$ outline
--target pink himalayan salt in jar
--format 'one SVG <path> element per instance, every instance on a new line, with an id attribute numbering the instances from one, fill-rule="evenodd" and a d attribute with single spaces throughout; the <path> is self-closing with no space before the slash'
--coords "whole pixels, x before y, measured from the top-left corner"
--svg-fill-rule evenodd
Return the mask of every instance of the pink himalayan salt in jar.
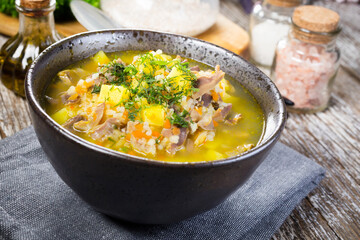
<path id="1" fill-rule="evenodd" d="M 275 59 L 272 68 L 271 76 L 283 96 L 294 102 L 294 106 L 289 107 L 289 111 L 307 113 L 321 111 L 327 107 L 330 98 L 332 86 L 339 66 L 340 54 L 339 50 L 335 45 L 336 37 L 341 30 L 338 26 L 339 18 L 337 13 L 325 8 L 314 6 L 302 6 L 295 9 L 292 19 L 293 24 L 291 29 L 287 38 L 280 41 L 277 45 Z"/>

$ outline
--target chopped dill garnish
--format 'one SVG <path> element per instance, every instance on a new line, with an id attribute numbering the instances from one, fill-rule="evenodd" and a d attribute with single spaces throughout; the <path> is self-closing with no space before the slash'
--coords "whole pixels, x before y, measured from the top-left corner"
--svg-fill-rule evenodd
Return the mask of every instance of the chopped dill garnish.
<path id="1" fill-rule="evenodd" d="M 92 89 L 91 93 L 97 93 L 95 94 L 100 93 L 101 88 L 101 84 L 97 85 L 94 85 L 93 89 Z"/>
<path id="2" fill-rule="evenodd" d="M 126 87 L 130 94 L 126 101 L 120 101 L 116 106 L 124 104 L 124 106 L 128 111 L 130 120 L 135 121 L 142 108 L 142 104 L 141 99 L 146 99 L 147 104 L 152 104 L 161 105 L 165 107 L 174 107 L 174 105 L 179 105 L 183 97 L 192 95 L 196 91 L 195 84 L 197 79 L 195 75 L 190 71 L 188 62 L 180 62 L 179 58 L 164 60 L 159 56 L 155 56 L 151 53 L 140 54 L 130 65 L 126 65 L 119 63 L 115 60 L 102 67 L 100 74 L 107 79 L 108 83 L 113 85 Z M 183 118 L 179 116 L 174 118 L 177 125 L 182 126 L 188 126 L 187 122 Z M 166 77 L 176 67 L 178 74 L 173 77 Z M 101 90 L 94 87 L 96 93 Z"/>
<path id="3" fill-rule="evenodd" d="M 173 114 L 170 119 L 170 123 L 174 125 L 176 125 L 180 127 L 188 127 L 189 123 L 185 119 L 189 114 L 185 109 L 180 115 L 175 112 Z"/>

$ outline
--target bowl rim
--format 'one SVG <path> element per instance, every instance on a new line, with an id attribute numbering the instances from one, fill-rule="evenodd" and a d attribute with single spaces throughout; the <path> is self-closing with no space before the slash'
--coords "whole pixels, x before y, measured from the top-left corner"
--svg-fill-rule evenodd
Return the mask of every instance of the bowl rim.
<path id="1" fill-rule="evenodd" d="M 50 127 L 63 136 L 66 140 L 79 145 L 84 148 L 88 149 L 116 158 L 119 160 L 126 160 L 134 163 L 143 164 L 151 166 L 162 166 L 180 168 L 200 168 L 216 166 L 223 166 L 247 159 L 258 154 L 264 150 L 280 137 L 281 131 L 284 129 L 287 115 L 285 104 L 281 95 L 275 84 L 260 70 L 239 55 L 215 44 L 199 39 L 192 37 L 176 34 L 164 32 L 146 30 L 142 29 L 107 29 L 103 30 L 98 30 L 83 32 L 64 38 L 48 47 L 43 51 L 39 55 L 30 66 L 25 78 L 25 88 L 26 98 L 30 108 Z M 218 160 L 210 161 L 188 162 L 173 162 L 156 160 L 138 156 L 131 155 L 97 145 L 86 140 L 72 133 L 53 120 L 44 110 L 36 99 L 32 86 L 34 72 L 39 62 L 43 61 L 47 54 L 63 44 L 63 43 L 71 41 L 83 36 L 93 35 L 105 33 L 113 33 L 116 32 L 145 33 L 160 34 L 180 38 L 178 37 L 189 39 L 193 41 L 219 48 L 229 54 L 233 57 L 240 58 L 260 73 L 273 88 L 277 97 L 276 101 L 279 105 L 280 125 L 278 122 L 276 128 L 268 138 L 268 139 L 263 142 L 258 143 L 254 148 L 239 155 Z"/>

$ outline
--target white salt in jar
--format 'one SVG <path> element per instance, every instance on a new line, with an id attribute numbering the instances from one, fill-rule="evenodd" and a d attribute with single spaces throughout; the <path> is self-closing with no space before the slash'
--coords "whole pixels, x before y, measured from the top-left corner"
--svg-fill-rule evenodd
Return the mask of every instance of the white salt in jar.
<path id="1" fill-rule="evenodd" d="M 294 106 L 289 107 L 290 111 L 300 112 L 305 113 L 321 111 L 327 107 L 330 98 L 332 86 L 339 66 L 340 52 L 336 45 L 336 38 L 340 31 L 339 23 L 340 17 L 336 12 L 322 7 L 314 6 L 302 6 L 295 9 L 292 19 L 292 27 L 287 38 L 280 40 L 277 46 L 275 60 L 271 72 L 271 77 L 283 96 L 294 102 Z"/>
<path id="2" fill-rule="evenodd" d="M 294 8 L 304 3 L 303 0 L 266 0 L 261 4 L 255 4 L 250 19 L 250 35 L 251 39 L 250 52 L 252 62 L 266 70 L 267 68 L 269 71 L 273 60 L 276 46 L 279 40 L 287 35 L 291 25 L 291 16 Z"/>

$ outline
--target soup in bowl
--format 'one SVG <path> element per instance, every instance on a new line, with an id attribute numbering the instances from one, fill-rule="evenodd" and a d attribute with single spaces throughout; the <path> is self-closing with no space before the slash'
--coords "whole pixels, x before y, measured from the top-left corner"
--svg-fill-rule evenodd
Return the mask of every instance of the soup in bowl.
<path id="1" fill-rule="evenodd" d="M 107 30 L 80 34 L 65 39 L 47 48 L 32 65 L 26 77 L 26 92 L 36 133 L 43 148 L 55 170 L 65 183 L 73 189 L 81 198 L 98 211 L 127 221 L 152 224 L 177 222 L 213 208 L 224 200 L 247 180 L 267 155 L 278 139 L 285 123 L 285 109 L 283 101 L 276 87 L 266 75 L 237 55 L 220 47 L 193 38 L 164 33 L 138 30 Z"/>
<path id="2" fill-rule="evenodd" d="M 214 69 L 201 63 L 179 56 L 172 56 L 158 51 L 129 51 L 107 54 L 102 51 L 59 72 L 47 89 L 45 107 L 46 111 L 55 121 L 74 134 L 95 144 L 128 154 L 145 157 L 161 161 L 182 162 L 193 162 L 218 160 L 239 155 L 256 146 L 260 139 L 263 131 L 264 119 L 261 108 L 253 96 L 240 85 L 225 79 L 225 74 L 218 64 Z"/>

